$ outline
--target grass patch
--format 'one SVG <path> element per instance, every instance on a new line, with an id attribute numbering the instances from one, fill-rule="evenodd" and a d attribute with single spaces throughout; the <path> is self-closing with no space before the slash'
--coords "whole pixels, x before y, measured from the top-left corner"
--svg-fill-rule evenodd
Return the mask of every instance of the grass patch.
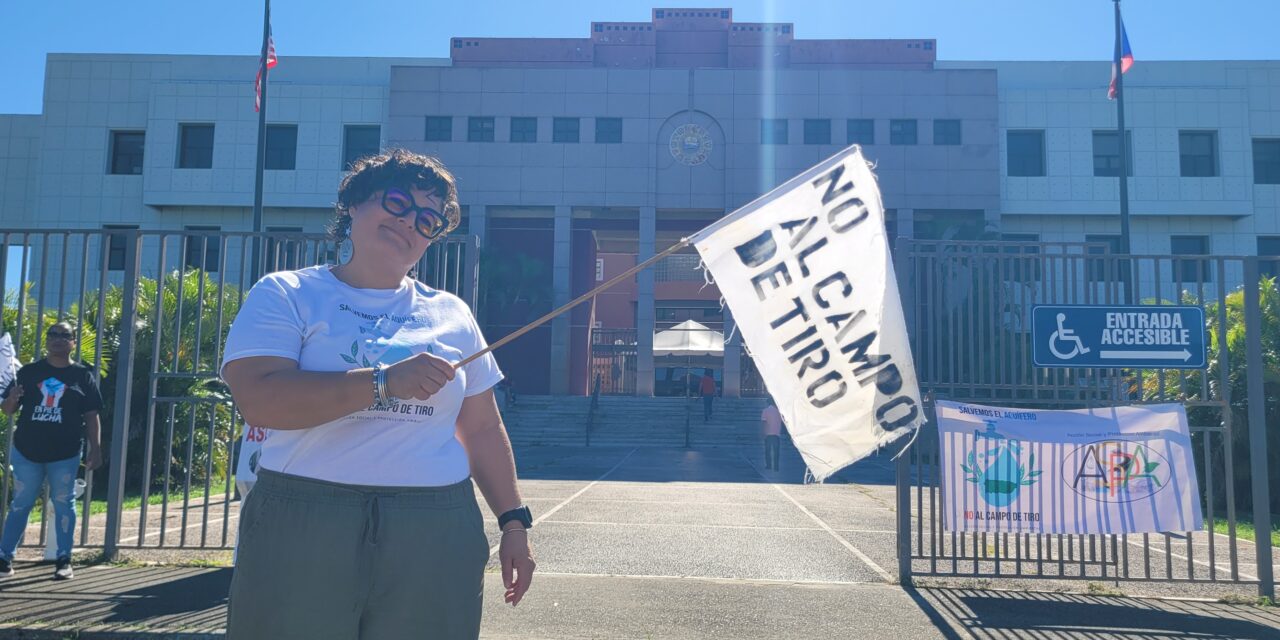
<path id="1" fill-rule="evenodd" d="M 1102 583 L 1094 582 L 1087 582 L 1087 592 L 1089 595 L 1102 596 L 1124 596 L 1125 594 L 1119 590 Z"/>
<path id="2" fill-rule="evenodd" d="M 1248 541 L 1257 542 L 1257 535 L 1256 528 L 1251 516 L 1247 515 L 1237 516 L 1236 523 L 1236 531 L 1237 537 Z M 1280 515 L 1273 516 L 1270 534 L 1272 547 L 1280 547 Z M 1212 531 L 1224 535 L 1228 535 L 1228 524 L 1225 518 L 1215 518 Z"/>
<path id="3" fill-rule="evenodd" d="M 1263 608 L 1273 608 L 1277 605 L 1271 599 L 1265 596 L 1247 596 L 1235 594 L 1231 594 L 1219 598 L 1218 602 L 1226 604 L 1255 606 Z"/>
<path id="4" fill-rule="evenodd" d="M 89 516 L 105 514 L 108 510 L 106 499 L 95 499 L 90 502 Z M 124 505 L 124 511 L 138 509 L 142 506 L 142 498 L 141 494 L 125 496 Z M 28 524 L 38 524 L 41 520 L 44 503 L 40 502 L 34 507 L 28 519 Z M 147 502 L 149 506 L 159 505 L 167 501 L 164 493 L 152 493 L 148 498 Z M 168 501 L 172 507 L 175 503 L 180 506 L 183 500 L 183 493 L 179 491 L 168 493 Z M 203 486 L 198 493 L 193 491 L 190 496 L 193 501 L 203 498 Z M 222 491 L 215 492 L 211 490 L 210 501 L 216 501 L 222 497 Z M 77 507 L 81 511 L 79 516 L 83 517 L 82 509 L 83 505 L 82 500 L 77 500 Z M 234 499 L 234 489 L 230 497 Z"/>

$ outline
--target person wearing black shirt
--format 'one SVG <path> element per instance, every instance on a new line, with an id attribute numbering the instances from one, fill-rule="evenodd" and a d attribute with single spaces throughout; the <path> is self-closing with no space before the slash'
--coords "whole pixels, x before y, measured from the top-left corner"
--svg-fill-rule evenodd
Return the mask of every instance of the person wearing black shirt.
<path id="1" fill-rule="evenodd" d="M 47 329 L 47 357 L 22 367 L 4 392 L 0 409 L 9 416 L 18 411 L 17 427 L 13 434 L 11 466 L 14 480 L 14 494 L 0 538 L 0 577 L 11 577 L 14 553 L 45 481 L 49 483 L 51 500 L 54 506 L 54 527 L 57 551 L 54 579 L 70 579 L 73 575 L 70 558 L 76 517 L 74 490 L 84 439 L 88 442 L 85 465 L 90 471 L 101 465 L 99 412 L 102 402 L 96 375 L 91 367 L 70 361 L 77 339 L 73 326 L 61 321 Z"/>

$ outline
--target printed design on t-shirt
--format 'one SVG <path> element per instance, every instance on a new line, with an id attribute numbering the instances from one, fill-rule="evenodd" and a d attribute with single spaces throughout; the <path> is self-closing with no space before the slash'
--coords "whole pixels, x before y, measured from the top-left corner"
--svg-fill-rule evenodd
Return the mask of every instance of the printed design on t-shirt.
<path id="1" fill-rule="evenodd" d="M 367 320 L 357 328 L 362 337 L 353 340 L 347 353 L 338 354 L 343 361 L 349 364 L 368 368 L 379 362 L 385 366 L 393 365 L 414 355 L 414 347 L 427 341 L 425 352 L 436 353 L 435 345 L 429 342 L 430 338 L 421 335 L 427 325 L 415 317 L 395 318 L 384 316 L 374 318 L 369 314 L 359 314 Z M 362 412 L 401 421 L 408 421 L 434 415 L 435 409 L 434 405 L 402 400 L 393 405 L 381 407 L 371 407 Z"/>
<path id="2" fill-rule="evenodd" d="M 31 419 L 35 422 L 62 422 L 62 408 L 60 404 L 67 387 L 63 382 L 55 378 L 49 378 L 39 383 L 39 389 L 42 394 L 41 402 L 33 410 Z"/>

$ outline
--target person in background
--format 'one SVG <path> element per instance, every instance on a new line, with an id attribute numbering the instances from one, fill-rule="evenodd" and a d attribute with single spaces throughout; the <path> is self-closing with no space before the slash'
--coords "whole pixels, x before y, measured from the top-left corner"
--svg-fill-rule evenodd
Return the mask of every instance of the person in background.
<path id="1" fill-rule="evenodd" d="M 773 399 L 770 397 L 767 405 L 761 413 L 761 431 L 764 443 L 766 469 L 777 471 L 779 467 L 779 454 L 782 429 L 782 417 Z"/>
<path id="2" fill-rule="evenodd" d="M 54 579 L 64 580 L 74 577 L 71 555 L 76 517 L 74 489 L 84 444 L 88 444 L 84 465 L 89 471 L 101 466 L 99 413 L 102 403 L 97 377 L 90 366 L 72 361 L 77 339 L 75 328 L 68 322 L 58 322 L 47 329 L 46 357 L 20 368 L 4 392 L 0 408 L 7 416 L 18 412 L 17 426 L 14 432 L 11 464 L 14 481 L 14 494 L 0 537 L 0 578 L 14 575 L 12 564 L 17 546 L 27 526 L 29 515 L 40 496 L 42 485 L 48 480 L 55 516 L 53 524 L 56 544 Z"/>
<path id="3" fill-rule="evenodd" d="M 714 399 L 717 393 L 717 386 L 710 369 L 705 369 L 699 384 L 699 391 L 703 401 L 704 407 L 704 422 L 708 422 L 712 416 L 713 405 Z"/>

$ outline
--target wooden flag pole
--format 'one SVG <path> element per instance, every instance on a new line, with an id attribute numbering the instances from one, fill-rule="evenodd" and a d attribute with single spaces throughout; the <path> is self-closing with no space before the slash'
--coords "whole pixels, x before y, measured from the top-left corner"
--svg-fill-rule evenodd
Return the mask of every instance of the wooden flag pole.
<path id="1" fill-rule="evenodd" d="M 684 238 L 674 245 L 589 291 L 556 309 L 548 313 L 472 355 L 454 365 L 455 371 L 460 368 L 496 349 L 507 344 L 570 309 L 595 296 L 600 292 L 614 286 L 630 276 L 646 268 L 688 246 L 691 242 L 691 238 Z"/>

